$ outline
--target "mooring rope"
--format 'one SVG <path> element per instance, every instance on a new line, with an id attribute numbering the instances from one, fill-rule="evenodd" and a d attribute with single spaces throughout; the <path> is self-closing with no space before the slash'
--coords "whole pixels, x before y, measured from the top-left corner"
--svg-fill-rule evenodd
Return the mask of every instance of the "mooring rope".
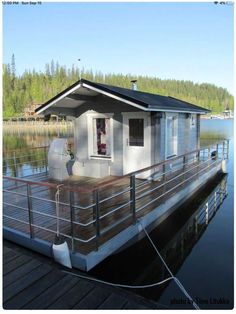
<path id="1" fill-rule="evenodd" d="M 192 298 L 181 283 L 178 278 L 175 277 L 166 263 L 156 247 L 145 228 L 141 223 L 142 222 L 138 221 L 154 249 L 170 274 L 170 277 L 167 278 L 161 281 L 149 284 L 143 285 L 129 285 L 117 283 L 110 282 L 83 275 L 68 271 L 64 270 L 62 270 L 62 272 L 79 277 L 80 278 L 100 283 L 112 286 L 131 289 L 143 289 L 150 288 L 161 285 L 173 279 L 178 286 L 184 294 L 190 301 L 195 309 L 200 309 L 198 305 L 194 302 Z"/>
<path id="2" fill-rule="evenodd" d="M 79 277 L 80 278 L 96 282 L 112 286 L 117 287 L 135 289 L 142 289 L 154 287 L 162 284 L 168 281 L 174 279 L 171 277 L 169 277 L 159 282 L 151 283 L 153 284 L 141 285 L 127 285 L 118 283 L 114 283 L 97 279 L 93 277 L 86 276 L 72 272 L 64 270 L 62 270 L 62 272 Z"/>
<path id="3" fill-rule="evenodd" d="M 153 242 L 145 228 L 140 221 L 139 222 L 142 227 L 142 228 L 150 242 L 153 247 L 161 260 L 165 266 L 167 270 L 171 276 L 172 277 L 169 277 L 173 279 L 184 294 L 191 302 L 194 308 L 196 309 L 200 309 L 198 305 L 197 305 L 181 283 L 178 278 L 175 277 L 168 266 L 163 258 L 159 252 L 157 248 Z"/>

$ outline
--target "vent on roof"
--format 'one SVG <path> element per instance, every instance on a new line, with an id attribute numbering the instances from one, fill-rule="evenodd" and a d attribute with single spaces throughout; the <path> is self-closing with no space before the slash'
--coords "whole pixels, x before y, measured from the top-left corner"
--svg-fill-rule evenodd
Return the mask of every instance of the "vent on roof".
<path id="1" fill-rule="evenodd" d="M 131 89 L 133 90 L 137 90 L 137 80 L 131 80 Z"/>

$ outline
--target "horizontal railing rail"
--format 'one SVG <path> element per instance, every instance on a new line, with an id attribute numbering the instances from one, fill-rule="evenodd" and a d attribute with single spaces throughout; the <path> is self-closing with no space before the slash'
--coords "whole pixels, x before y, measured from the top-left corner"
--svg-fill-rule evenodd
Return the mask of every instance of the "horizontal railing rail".
<path id="1" fill-rule="evenodd" d="M 29 150 L 31 151 L 32 150 L 42 149 L 40 150 L 44 149 L 48 149 L 50 147 L 47 145 L 45 146 L 41 146 L 26 148 L 25 147 L 13 149 L 4 149 L 3 153 L 7 153 L 18 152 L 22 151 L 26 152 L 24 151 Z"/>
<path id="2" fill-rule="evenodd" d="M 32 172 L 32 174 L 39 173 L 43 173 L 41 172 L 47 173 L 48 169 L 47 160 L 48 150 L 49 146 L 41 146 L 37 147 L 28 148 L 8 149 L 4 149 L 3 154 L 3 158 L 2 162 L 3 172 L 4 175 L 10 175 L 16 177 L 24 177 Z"/>

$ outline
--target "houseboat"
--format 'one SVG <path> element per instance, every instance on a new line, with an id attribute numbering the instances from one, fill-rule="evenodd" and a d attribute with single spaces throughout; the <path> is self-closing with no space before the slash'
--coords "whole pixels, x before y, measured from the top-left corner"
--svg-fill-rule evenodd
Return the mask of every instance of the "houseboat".
<path id="1" fill-rule="evenodd" d="M 70 265 L 77 268 L 88 271 L 110 255 L 122 249 L 142 236 L 142 228 L 152 229 L 162 222 L 178 207 L 207 183 L 211 179 L 219 173 L 226 172 L 226 161 L 228 154 L 228 140 L 205 148 L 200 148 L 200 115 L 207 114 L 209 110 L 169 96 L 164 96 L 138 91 L 136 81 L 132 81 L 132 87 L 128 89 L 89 81 L 81 79 L 36 109 L 36 114 L 43 114 L 47 120 L 53 115 L 70 117 L 74 122 L 74 144 L 72 150 L 66 138 L 58 138 L 52 141 L 48 150 L 45 172 L 24 178 L 4 176 L 4 236 L 9 239 L 49 256 L 53 256 L 52 244 L 56 235 L 64 238 L 69 248 Z"/>

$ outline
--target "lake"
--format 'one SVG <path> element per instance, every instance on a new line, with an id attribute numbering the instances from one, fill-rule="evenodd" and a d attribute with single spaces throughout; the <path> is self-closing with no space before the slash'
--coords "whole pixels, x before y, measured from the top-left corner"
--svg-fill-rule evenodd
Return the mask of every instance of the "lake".
<path id="1" fill-rule="evenodd" d="M 222 177 L 211 183 L 193 198 L 180 208 L 163 223 L 150 233 L 151 238 L 165 259 L 169 267 L 191 296 L 196 299 L 201 309 L 231 309 L 233 305 L 233 254 L 234 250 L 233 235 L 233 206 L 234 202 L 233 155 L 233 120 L 201 120 L 201 147 L 218 139 L 229 138 L 230 142 L 228 169 L 228 177 Z M 108 258 L 88 273 L 94 276 L 104 280 L 131 285 L 142 285 L 154 283 L 169 276 L 147 238 L 145 237 L 139 242 L 123 251 Z M 173 280 L 161 286 L 131 291 L 158 303 L 161 308 L 182 309 L 193 308 Z M 4 133 L 3 144 L 5 149 L 23 148 L 27 151 L 31 147 L 48 145 L 51 139 L 57 136 L 57 134 L 9 134 Z M 216 192 L 220 195 L 222 189 L 227 189 L 227 196 L 217 210 L 209 219 L 209 223 L 195 224 L 196 213 L 200 213 L 206 202 L 211 202 Z M 35 168 L 44 166 L 40 164 L 30 164 L 28 168 L 30 172 Z M 12 174 L 12 167 L 5 168 Z"/>

